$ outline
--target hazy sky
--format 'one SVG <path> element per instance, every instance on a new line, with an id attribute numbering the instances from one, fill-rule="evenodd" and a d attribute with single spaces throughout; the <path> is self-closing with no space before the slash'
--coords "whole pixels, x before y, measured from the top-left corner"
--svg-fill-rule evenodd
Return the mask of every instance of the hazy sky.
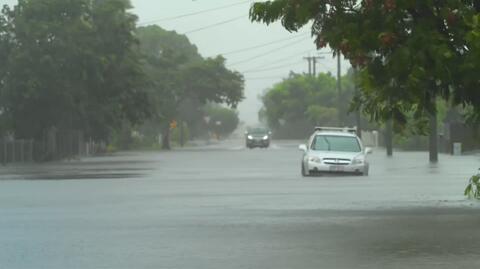
<path id="1" fill-rule="evenodd" d="M 250 124 L 257 122 L 258 111 L 261 107 L 259 95 L 291 71 L 299 73 L 308 71 L 308 66 L 302 57 L 317 54 L 308 28 L 304 28 L 298 33 L 290 33 L 277 24 L 267 26 L 263 24 L 251 23 L 248 19 L 249 6 L 255 1 L 235 0 L 131 0 L 134 7 L 133 12 L 139 16 L 139 25 L 155 23 L 168 30 L 174 30 L 189 37 L 190 41 L 196 45 L 203 56 L 207 57 L 252 47 L 284 39 L 269 46 L 226 55 L 228 67 L 244 73 L 246 80 L 246 99 L 239 107 L 241 119 Z M 331 55 L 322 55 L 326 57 L 317 68 L 318 72 L 328 72 L 336 73 L 336 62 Z M 242 3 L 226 8 L 177 19 L 167 19 L 175 16 L 228 6 L 238 3 Z M 17 0 L 0 0 L 2 4 L 15 4 Z M 229 20 L 232 21 L 212 28 L 208 26 Z M 187 33 L 205 26 L 207 29 L 191 33 Z M 346 61 L 343 65 L 344 73 L 347 67 Z"/>

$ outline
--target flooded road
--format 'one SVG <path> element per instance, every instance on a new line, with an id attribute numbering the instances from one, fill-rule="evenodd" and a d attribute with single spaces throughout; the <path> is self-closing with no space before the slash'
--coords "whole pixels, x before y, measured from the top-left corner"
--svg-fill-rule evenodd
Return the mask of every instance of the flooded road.
<path id="1" fill-rule="evenodd" d="M 480 205 L 464 199 L 462 193 L 467 181 L 480 165 L 478 156 L 441 156 L 439 165 L 429 166 L 427 153 L 398 153 L 392 158 L 386 158 L 383 151 L 377 151 L 370 158 L 371 168 L 369 177 L 331 176 L 304 178 L 300 177 L 300 155 L 294 142 L 277 142 L 268 150 L 246 150 L 240 141 L 230 141 L 223 144 L 166 152 L 126 153 L 100 158 L 94 158 L 53 164 L 3 167 L 0 173 L 0 268 L 223 268 L 480 268 Z"/>

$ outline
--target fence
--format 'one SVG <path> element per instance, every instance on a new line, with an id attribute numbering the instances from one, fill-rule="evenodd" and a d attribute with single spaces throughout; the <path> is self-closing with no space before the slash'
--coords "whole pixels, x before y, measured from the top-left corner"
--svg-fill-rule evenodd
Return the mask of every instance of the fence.
<path id="1" fill-rule="evenodd" d="M 34 140 L 22 140 L 2 139 L 0 142 L 0 162 L 6 164 L 4 163 L 9 163 L 22 162 L 20 163 L 28 162 L 32 162 L 34 159 Z"/>
<path id="2" fill-rule="evenodd" d="M 458 122 L 450 122 L 445 124 L 444 136 L 444 140 L 446 145 L 447 152 L 453 154 L 454 144 L 457 143 L 462 143 L 462 151 L 475 151 L 480 149 L 480 138 L 478 126 L 468 125 L 464 123 Z"/>
<path id="3" fill-rule="evenodd" d="M 83 149 L 84 141 L 82 132 L 76 131 L 62 131 L 50 130 L 45 133 L 42 139 L 34 142 L 33 151 L 33 160 L 39 162 L 74 158 L 83 155 Z"/>
<path id="4" fill-rule="evenodd" d="M 106 144 L 92 141 L 85 142 L 84 136 L 81 131 L 62 131 L 50 130 L 46 132 L 41 140 L 17 140 L 9 138 L 0 139 L 0 163 L 4 164 L 9 163 L 41 162 L 58 160 L 79 158 L 79 157 L 95 155 L 106 150 Z"/>

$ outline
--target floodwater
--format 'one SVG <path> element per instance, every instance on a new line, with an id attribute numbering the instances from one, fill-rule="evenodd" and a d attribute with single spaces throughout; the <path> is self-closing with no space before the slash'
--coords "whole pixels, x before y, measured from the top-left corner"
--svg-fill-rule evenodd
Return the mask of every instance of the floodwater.
<path id="1" fill-rule="evenodd" d="M 295 268 L 480 268 L 480 205 L 465 199 L 462 194 L 468 178 L 478 169 L 480 158 L 476 155 L 457 157 L 442 155 L 438 165 L 429 165 L 427 152 L 399 152 L 392 158 L 386 158 L 383 150 L 377 150 L 370 158 L 371 168 L 369 177 L 343 176 L 328 176 L 305 178 L 300 177 L 300 153 L 295 142 L 275 142 L 271 149 L 246 150 L 240 141 L 229 141 L 221 144 L 167 152 L 122 153 L 111 156 L 40 165 L 8 166 L 0 168 L 0 269 L 69 268 Z"/>

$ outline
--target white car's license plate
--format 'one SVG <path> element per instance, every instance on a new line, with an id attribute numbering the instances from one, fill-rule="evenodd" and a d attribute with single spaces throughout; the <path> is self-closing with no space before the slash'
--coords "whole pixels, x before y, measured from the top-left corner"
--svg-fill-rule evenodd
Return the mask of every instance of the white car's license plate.
<path id="1" fill-rule="evenodd" d="M 337 165 L 333 165 L 331 166 L 330 167 L 330 171 L 333 172 L 341 172 L 345 171 L 345 167 L 343 166 Z"/>

